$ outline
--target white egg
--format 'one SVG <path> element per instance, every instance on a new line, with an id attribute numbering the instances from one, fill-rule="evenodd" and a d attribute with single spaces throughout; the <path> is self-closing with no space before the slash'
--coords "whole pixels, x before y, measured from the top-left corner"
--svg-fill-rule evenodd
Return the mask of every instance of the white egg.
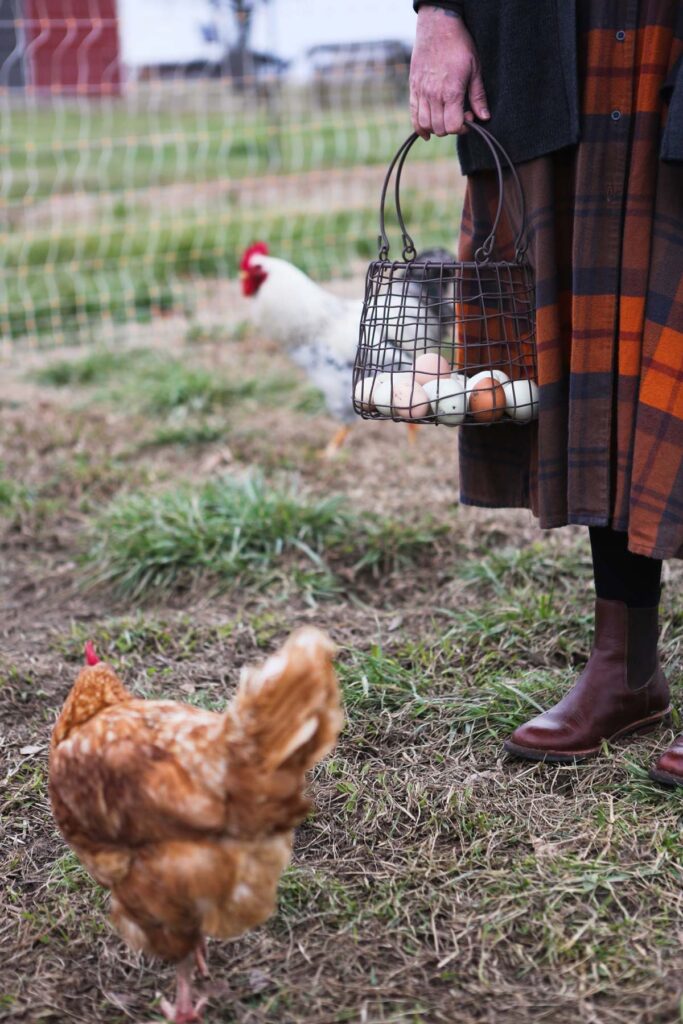
<path id="1" fill-rule="evenodd" d="M 478 382 L 483 379 L 493 377 L 497 383 L 503 385 L 509 381 L 509 377 L 501 370 L 490 369 L 492 370 L 484 370 L 477 373 L 475 375 L 468 379 L 468 389 L 473 390 Z"/>
<path id="2" fill-rule="evenodd" d="M 524 380 L 512 381 L 508 380 L 503 386 L 506 402 L 506 414 L 518 422 L 528 422 L 538 417 L 539 390 L 537 385 L 534 381 Z"/>
<path id="3" fill-rule="evenodd" d="M 365 412 L 371 412 L 374 408 L 373 394 L 380 375 L 376 376 L 368 376 L 358 381 L 354 389 L 354 403 L 358 406 Z"/>
<path id="4" fill-rule="evenodd" d="M 377 376 L 373 390 L 372 395 L 374 406 L 379 414 L 386 417 L 390 417 L 392 413 L 393 395 L 393 388 L 392 377 L 397 378 L 397 374 L 382 373 Z"/>
<path id="5" fill-rule="evenodd" d="M 456 380 L 455 376 L 448 378 L 437 378 L 426 383 L 423 387 L 428 398 L 437 423 L 452 426 L 458 426 L 464 421 L 467 409 L 467 401 L 464 389 L 460 383 Z"/>

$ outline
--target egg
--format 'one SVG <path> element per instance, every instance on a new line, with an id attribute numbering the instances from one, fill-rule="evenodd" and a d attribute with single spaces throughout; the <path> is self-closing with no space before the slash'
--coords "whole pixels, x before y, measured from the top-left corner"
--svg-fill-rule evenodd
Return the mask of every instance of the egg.
<path id="1" fill-rule="evenodd" d="M 430 409 L 429 399 L 422 385 L 412 379 L 412 374 L 399 374 L 395 376 L 393 388 L 393 412 L 402 418 L 411 420 L 424 418 L 429 415 Z"/>
<path id="2" fill-rule="evenodd" d="M 446 378 L 440 377 L 427 382 L 424 386 L 424 390 L 429 400 L 432 412 L 437 423 L 450 426 L 458 426 L 465 420 L 467 409 L 467 401 L 464 389 L 453 377 Z"/>
<path id="3" fill-rule="evenodd" d="M 468 386 L 470 390 L 479 383 L 479 381 L 493 377 L 497 383 L 503 385 L 510 379 L 503 371 L 496 369 L 490 369 L 481 371 L 473 375 L 469 380 Z"/>
<path id="4" fill-rule="evenodd" d="M 470 391 L 468 408 L 474 420 L 478 422 L 494 422 L 501 419 L 505 410 L 505 393 L 502 385 L 498 384 L 489 373 L 484 378 L 479 380 Z M 467 384 L 471 387 L 471 379 Z"/>
<path id="5" fill-rule="evenodd" d="M 392 376 L 399 376 L 386 373 L 378 375 L 375 380 L 375 384 L 372 391 L 372 401 L 377 412 L 381 415 L 387 417 L 391 416 L 392 408 L 392 397 L 393 391 Z"/>
<path id="6" fill-rule="evenodd" d="M 358 381 L 355 387 L 353 396 L 355 405 L 360 407 L 363 412 L 372 412 L 374 408 L 374 391 L 382 375 L 377 376 L 368 376 Z"/>
<path id="7" fill-rule="evenodd" d="M 517 381 L 507 381 L 503 386 L 505 395 L 507 415 L 518 422 L 525 423 L 537 418 L 538 414 L 539 393 L 537 384 L 533 381 L 527 380 L 519 380 Z"/>
<path id="8" fill-rule="evenodd" d="M 429 381 L 442 377 L 449 377 L 451 374 L 451 365 L 444 357 L 436 353 L 432 353 L 420 355 L 415 361 L 414 367 L 416 380 L 419 384 L 424 385 Z"/>
<path id="9" fill-rule="evenodd" d="M 510 380 L 509 376 L 503 371 L 499 369 L 490 369 L 490 374 L 499 384 L 503 385 Z"/>

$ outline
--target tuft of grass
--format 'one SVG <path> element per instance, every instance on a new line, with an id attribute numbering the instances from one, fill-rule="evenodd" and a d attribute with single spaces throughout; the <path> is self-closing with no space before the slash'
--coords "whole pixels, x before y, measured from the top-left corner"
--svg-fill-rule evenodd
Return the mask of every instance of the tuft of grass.
<path id="1" fill-rule="evenodd" d="M 213 443 L 224 437 L 226 433 L 226 426 L 219 426 L 204 422 L 200 422 L 179 426 L 168 426 L 157 429 L 151 438 L 140 443 L 140 449 L 177 445 L 184 446 L 196 446 Z"/>
<path id="2" fill-rule="evenodd" d="M 0 510 L 11 510 L 17 503 L 22 501 L 25 496 L 25 489 L 9 478 L 0 478 Z"/>
<path id="3" fill-rule="evenodd" d="M 338 591 L 339 585 L 333 566 L 339 560 L 356 572 L 378 571 L 409 563 L 434 542 L 435 532 L 428 526 L 407 528 L 376 517 L 362 516 L 348 509 L 339 497 L 315 498 L 268 486 L 260 477 L 241 482 L 225 479 L 209 482 L 199 489 L 185 486 L 159 494 L 139 493 L 115 500 L 96 523 L 87 556 L 93 582 L 112 586 L 119 594 L 138 597 L 150 591 L 183 588 L 200 577 L 210 577 L 226 586 L 239 582 L 266 586 L 289 575 L 299 589 L 319 598 Z"/>
<path id="4" fill-rule="evenodd" d="M 38 382 L 55 387 L 82 386 L 106 383 L 122 373 L 129 373 L 133 365 L 138 371 L 141 364 L 151 358 L 152 354 L 149 350 L 141 349 L 124 352 L 102 349 L 91 352 L 79 359 L 58 359 L 35 373 L 35 378 Z"/>
<path id="5" fill-rule="evenodd" d="M 36 379 L 41 383 L 57 387 L 71 386 L 98 387 L 102 390 L 97 398 L 124 401 L 143 412 L 156 415 L 187 414 L 204 414 L 217 410 L 223 410 L 243 401 L 258 399 L 276 400 L 283 394 L 294 391 L 300 386 L 295 379 L 286 377 L 230 379 L 200 367 L 186 365 L 182 360 L 170 358 L 162 352 L 141 348 L 122 352 L 104 348 L 74 360 L 58 360 L 37 372 Z M 198 440 L 184 440 L 181 436 L 180 443 L 206 443 L 206 433 L 212 429 L 201 423 L 195 429 L 198 433 Z M 173 440 L 162 440 L 155 443 L 177 443 Z M 311 397 L 304 394 L 302 403 Z"/>

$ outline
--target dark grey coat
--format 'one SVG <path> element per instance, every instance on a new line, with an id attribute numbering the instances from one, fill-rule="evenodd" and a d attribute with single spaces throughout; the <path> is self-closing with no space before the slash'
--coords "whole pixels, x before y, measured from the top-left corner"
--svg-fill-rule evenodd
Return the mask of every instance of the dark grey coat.
<path id="1" fill-rule="evenodd" d="M 507 150 L 516 164 L 576 143 L 580 137 L 579 94 L 576 59 L 576 0 L 427 0 L 429 5 L 456 11 L 463 17 L 477 47 L 492 116 L 488 126 Z M 662 141 L 661 158 L 670 161 L 683 161 L 683 68 L 680 61 L 664 91 L 670 107 Z M 464 174 L 493 166 L 490 154 L 478 137 L 459 139 L 459 152 Z M 416 11 L 426 0 L 413 0 Z"/>

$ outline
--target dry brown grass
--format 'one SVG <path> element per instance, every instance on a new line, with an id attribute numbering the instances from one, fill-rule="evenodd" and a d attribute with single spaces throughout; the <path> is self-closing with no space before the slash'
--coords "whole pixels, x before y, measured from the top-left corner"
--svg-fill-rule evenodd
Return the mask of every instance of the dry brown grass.
<path id="1" fill-rule="evenodd" d="M 586 546 L 578 530 L 542 536 L 526 514 L 480 512 L 455 505 L 454 434 L 425 428 L 413 450 L 395 425 L 360 424 L 337 465 L 322 464 L 316 455 L 332 425 L 323 417 L 293 411 L 291 395 L 271 405 L 249 400 L 209 413 L 225 432 L 208 444 L 145 445 L 164 422 L 76 387 L 61 391 L 27 382 L 19 359 L 4 378 L 15 382 L 0 410 L 1 486 L 0 740 L 3 757 L 0 949 L 0 1020 L 119 1023 L 145 1019 L 158 991 L 170 991 L 172 971 L 130 953 L 107 926 L 104 896 L 78 866 L 56 833 L 45 800 L 45 756 L 50 725 L 79 665 L 82 640 L 90 635 L 136 690 L 222 707 L 232 690 L 240 666 L 272 649 L 295 624 L 314 621 L 330 630 L 338 644 L 349 722 L 338 748 L 313 779 L 317 812 L 299 831 L 293 867 L 282 882 L 278 916 L 244 941 L 210 947 L 212 998 L 206 1022 L 501 1022 L 670 1023 L 682 1019 L 681 797 L 659 789 L 646 779 L 648 761 L 670 736 L 664 732 L 613 748 L 591 764 L 571 768 L 515 764 L 501 756 L 501 740 L 512 727 L 563 689 L 588 649 L 591 593 Z M 182 479 L 197 487 L 221 471 L 239 479 L 256 466 L 273 482 L 293 482 L 313 495 L 342 494 L 354 510 L 388 512 L 408 527 L 425 521 L 445 528 L 416 562 L 373 580 L 339 569 L 344 590 L 311 608 L 297 587 L 232 588 L 213 594 L 200 584 L 145 603 L 114 602 L 106 591 L 83 593 L 82 538 L 103 505 L 121 493 L 167 489 Z M 176 348 L 179 357 L 230 376 L 292 371 L 269 346 L 252 338 Z M 663 652 L 680 698 L 681 614 L 674 599 L 682 573 L 673 567 L 666 592 Z"/>

